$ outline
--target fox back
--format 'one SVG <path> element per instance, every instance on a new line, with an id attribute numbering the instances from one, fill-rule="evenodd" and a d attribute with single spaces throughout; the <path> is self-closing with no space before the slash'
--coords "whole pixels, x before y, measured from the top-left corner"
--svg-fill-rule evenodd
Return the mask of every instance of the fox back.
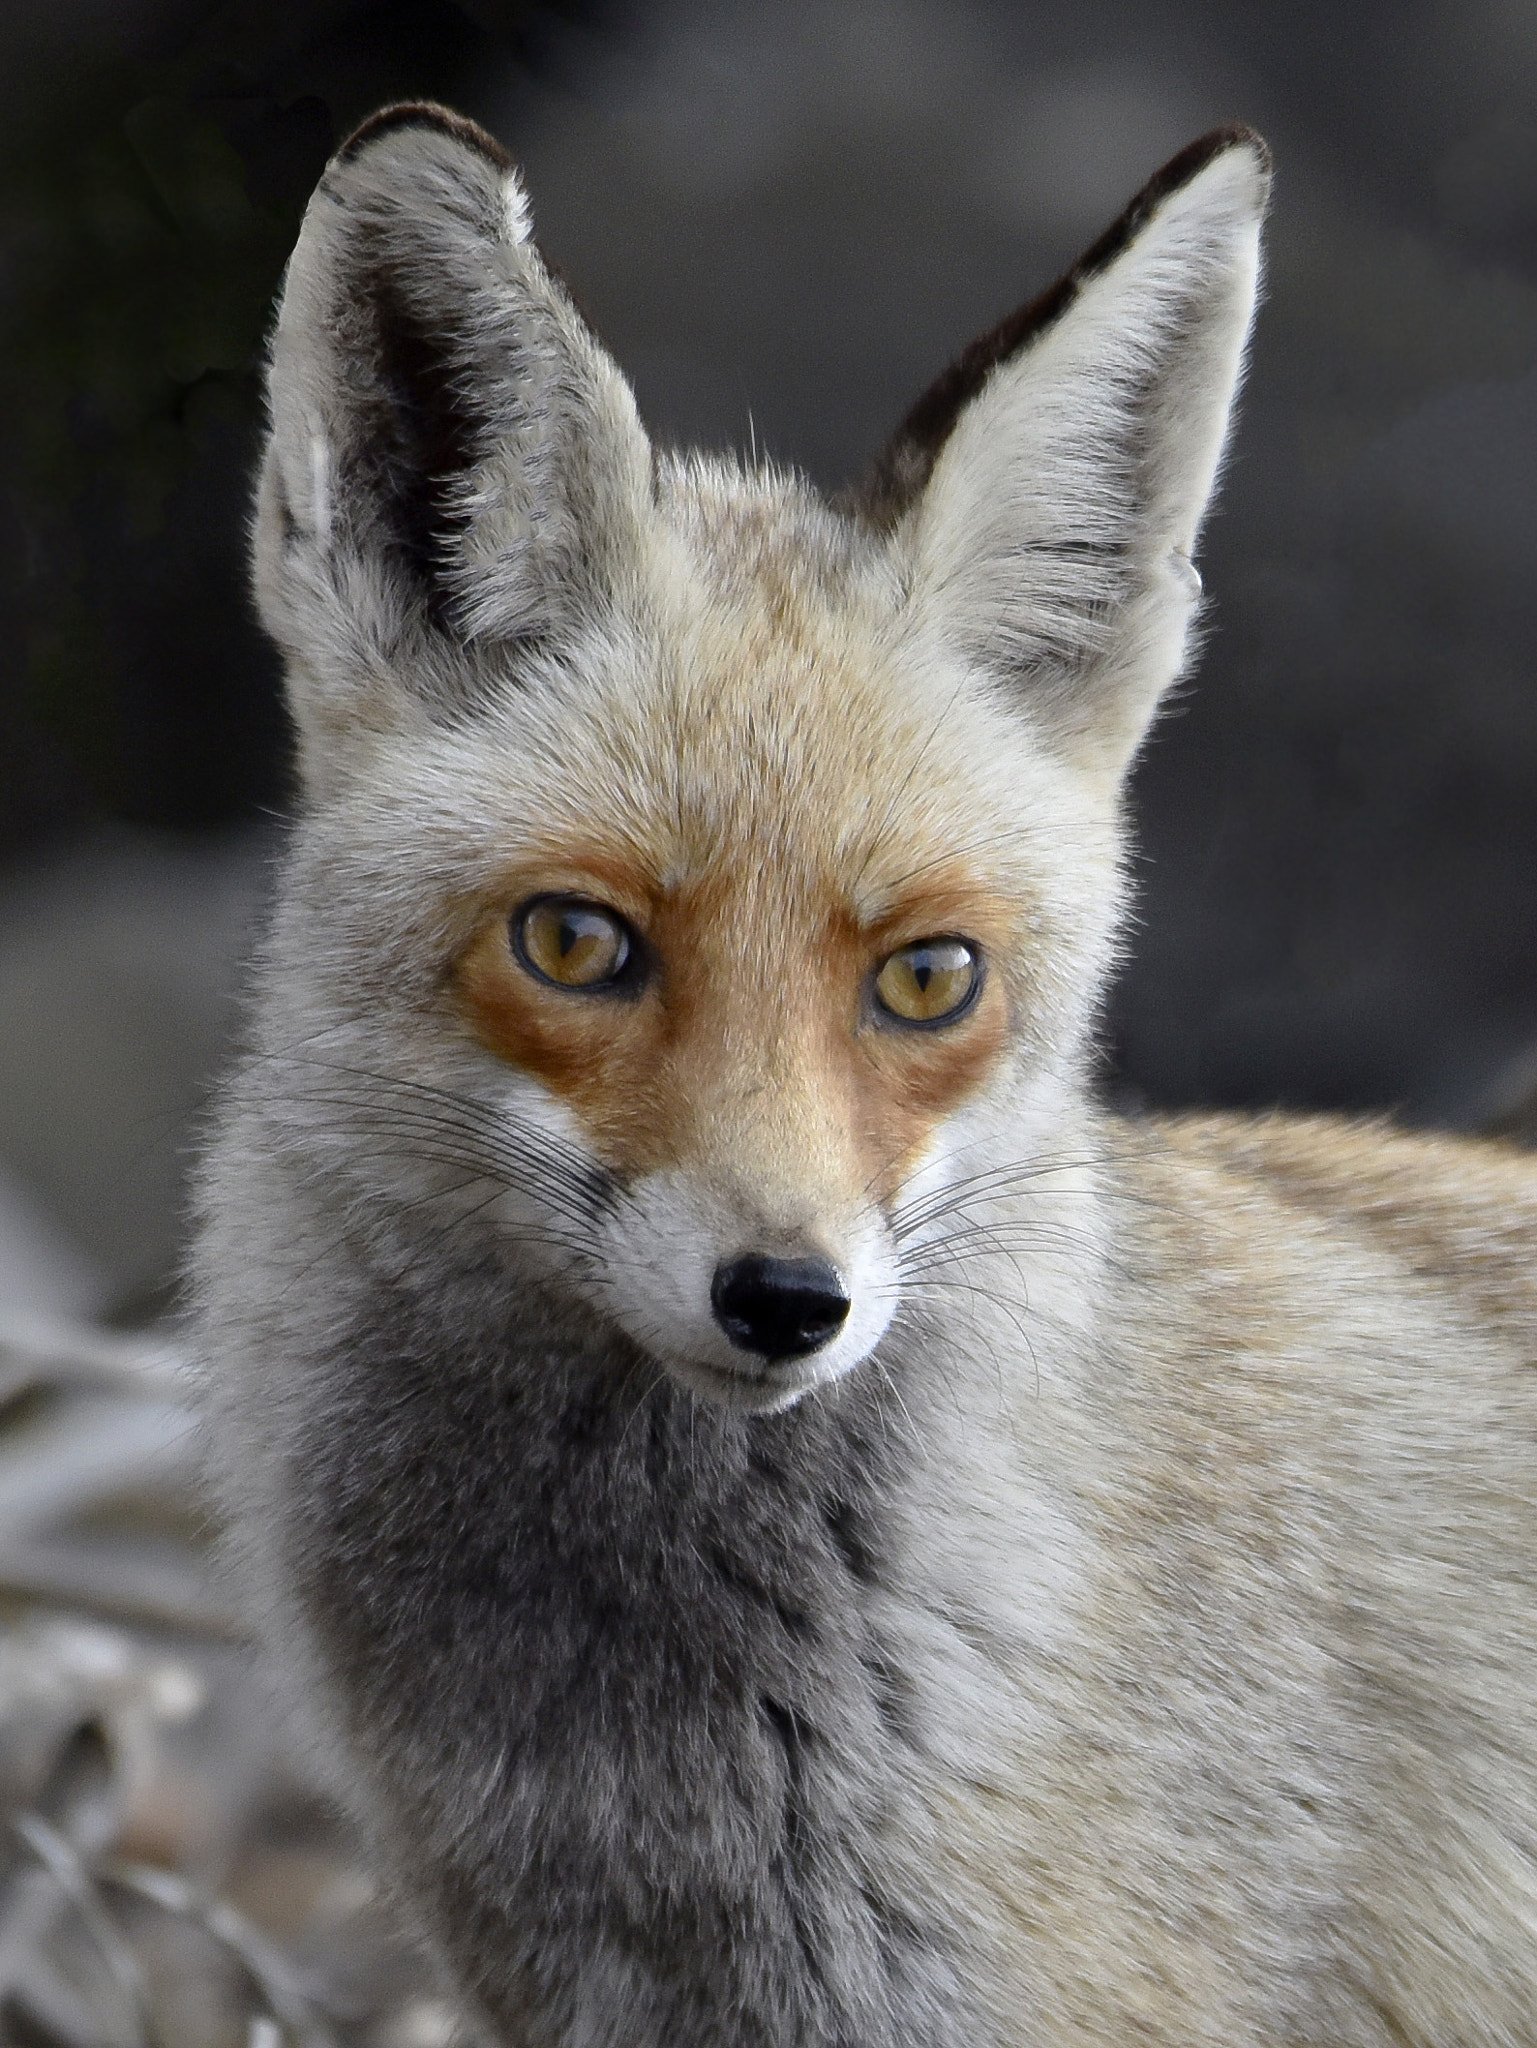
<path id="1" fill-rule="evenodd" d="M 1201 588 L 1191 561 L 1218 468 L 1255 297 L 1268 159 L 1248 130 L 1219 130 L 1174 159 L 1062 283 L 975 343 L 918 403 L 861 485 L 831 504 L 793 475 L 654 449 L 621 374 L 539 259 L 518 178 L 492 139 L 440 108 L 377 115 L 334 159 L 308 212 L 276 327 L 255 543 L 258 603 L 286 658 L 304 791 L 257 975 L 250 1036 L 207 1160 L 196 1267 L 213 1465 L 244 1595 L 310 1740 L 476 2028 L 511 2048 L 955 2048 L 968 2044 L 1537 2042 L 1537 1306 L 1527 1274 L 1537 1177 L 1515 1152 L 1286 1119 L 1119 1123 L 1092 1101 L 1093 1026 L 1123 919 L 1122 784 L 1152 716 L 1189 657 Z"/>

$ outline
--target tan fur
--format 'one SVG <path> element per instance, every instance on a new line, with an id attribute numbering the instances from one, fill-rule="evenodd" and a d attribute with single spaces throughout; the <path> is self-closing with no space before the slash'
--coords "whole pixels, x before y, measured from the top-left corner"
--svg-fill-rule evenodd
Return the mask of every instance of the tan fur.
<path id="1" fill-rule="evenodd" d="M 947 1887 L 983 1936 L 978 1979 L 997 1986 L 997 2037 L 1059 2044 L 1275 2042 L 1262 1987 L 1268 1949 L 1302 1941 L 1319 1986 L 1309 2042 L 1529 2042 L 1537 2038 L 1532 1988 L 1537 1617 L 1532 1587 L 1537 1321 L 1529 1251 L 1537 1225 L 1537 1172 L 1516 1152 L 1361 1125 L 1281 1119 L 1194 1118 L 1106 1128 L 1122 1258 L 1099 1310 L 1111 1346 L 1077 1393 L 1014 1381 L 1006 1400 L 1015 1451 L 984 1477 L 964 1451 L 965 1412 L 945 1445 L 965 1476 L 936 1473 L 937 1508 L 960 1514 L 963 1487 L 1001 1516 L 1050 1500 L 1072 1535 L 1075 1584 L 1052 1658 L 1000 1659 L 995 1628 L 977 1627 L 1012 1709 L 935 1701 L 936 1737 L 969 1748 L 968 1718 L 1012 1723 L 1022 1735 L 946 1781 L 931 1811 Z M 923 1524 L 931 1569 L 948 1578 L 939 1511 Z M 1259 1786 L 1290 1778 L 1295 1790 L 1285 1828 Z M 1109 1437 L 1081 1414 L 1084 1396 L 1118 1412 Z M 1296 1921 L 1298 1882 L 1319 1900 L 1316 1922 Z M 1052 2015 L 1037 2031 L 1010 2032 L 1022 2011 Z"/>

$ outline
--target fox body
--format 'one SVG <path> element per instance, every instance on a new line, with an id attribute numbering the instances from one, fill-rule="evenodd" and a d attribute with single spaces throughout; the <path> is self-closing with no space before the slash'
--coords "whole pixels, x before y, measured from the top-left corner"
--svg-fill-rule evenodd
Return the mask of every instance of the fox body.
<path id="1" fill-rule="evenodd" d="M 1529 1275 L 1537 1174 L 1517 1153 L 1302 1119 L 1121 1122 L 1094 1106 L 1085 1067 L 1122 909 L 1120 785 L 1159 698 L 1183 668 L 1200 589 L 1189 560 L 1215 476 L 1255 293 L 1267 160 L 1246 130 L 1219 131 L 1174 161 L 1060 287 L 977 343 L 920 403 L 862 489 L 832 506 L 795 478 L 653 451 L 621 377 L 536 256 L 520 187 L 495 143 L 439 108 L 380 115 L 333 162 L 306 218 L 277 329 L 256 546 L 259 603 L 287 657 L 305 793 L 258 974 L 251 1038 L 206 1165 L 197 1272 L 213 1459 L 247 1596 L 317 1746 L 478 2027 L 516 2048 L 933 2048 L 1003 2044 L 1537 2043 L 1537 1305 Z"/>

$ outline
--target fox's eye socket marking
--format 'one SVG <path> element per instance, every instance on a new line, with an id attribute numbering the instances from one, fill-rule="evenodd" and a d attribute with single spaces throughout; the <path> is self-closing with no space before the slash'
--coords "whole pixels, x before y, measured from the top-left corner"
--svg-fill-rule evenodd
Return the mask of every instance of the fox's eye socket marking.
<path id="1" fill-rule="evenodd" d="M 522 965 L 539 979 L 564 989 L 591 990 L 611 986 L 622 978 L 634 952 L 628 928 L 619 915 L 593 903 L 572 897 L 550 896 L 533 900 L 512 916 L 511 933 L 513 950 Z"/>
<path id="2" fill-rule="evenodd" d="M 982 982 L 978 952 L 967 942 L 953 938 L 935 938 L 910 944 L 889 956 L 875 976 L 875 994 L 879 1008 L 906 1024 L 935 1025 L 954 1021 L 969 1007 Z"/>

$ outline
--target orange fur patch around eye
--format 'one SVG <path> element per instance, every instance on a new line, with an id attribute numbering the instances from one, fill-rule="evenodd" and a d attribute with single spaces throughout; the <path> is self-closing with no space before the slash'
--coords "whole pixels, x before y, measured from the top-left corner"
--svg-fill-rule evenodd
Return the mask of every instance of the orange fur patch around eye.
<path id="1" fill-rule="evenodd" d="M 937 1130 L 985 1082 L 1004 1049 L 1008 1036 L 1009 1010 L 1003 975 L 989 969 L 988 957 L 1007 954 L 1016 913 L 1004 902 L 964 883 L 948 887 L 938 882 L 921 896 L 902 903 L 875 931 L 851 934 L 848 943 L 857 954 L 868 982 L 873 967 L 936 935 L 964 934 L 980 948 L 978 992 L 951 1023 L 928 1029 L 905 1028 L 898 1020 L 882 1020 L 874 1004 L 868 1004 L 850 1048 L 851 1101 L 859 1130 L 859 1151 L 871 1186 L 885 1201 L 894 1198 Z"/>
<path id="2" fill-rule="evenodd" d="M 675 1164 L 780 1182 L 799 1173 L 821 1198 L 893 1197 L 938 1126 L 986 1079 L 1007 1038 L 1008 1007 L 1001 976 L 988 972 L 985 956 L 1008 945 L 1013 914 L 976 888 L 934 886 L 865 929 L 830 892 L 776 892 L 757 875 L 711 876 L 672 891 L 637 884 L 635 876 L 562 868 L 529 876 L 484 913 L 452 972 L 452 986 L 462 1013 L 481 1044 L 545 1084 L 573 1110 L 605 1165 L 631 1175 Z M 611 985 L 542 978 L 518 957 L 514 923 L 530 904 L 579 901 L 598 914 L 611 902 L 645 947 L 646 973 Z M 936 953 L 929 965 L 954 1000 L 973 971 L 982 976 L 974 1001 L 960 1001 L 955 1022 L 922 1030 L 881 1012 L 874 979 L 893 959 L 918 943 L 964 933 L 981 952 L 975 968 Z"/>
<path id="3" fill-rule="evenodd" d="M 628 1166 L 635 1146 L 630 1128 L 641 1106 L 634 1096 L 638 1079 L 654 1054 L 656 1031 L 645 992 L 540 981 L 518 958 L 514 942 L 515 907 L 487 913 L 453 969 L 452 986 L 473 1033 L 490 1051 L 543 1082 L 553 1093 L 567 1101 L 590 1132 L 599 1155 L 612 1167 Z"/>

